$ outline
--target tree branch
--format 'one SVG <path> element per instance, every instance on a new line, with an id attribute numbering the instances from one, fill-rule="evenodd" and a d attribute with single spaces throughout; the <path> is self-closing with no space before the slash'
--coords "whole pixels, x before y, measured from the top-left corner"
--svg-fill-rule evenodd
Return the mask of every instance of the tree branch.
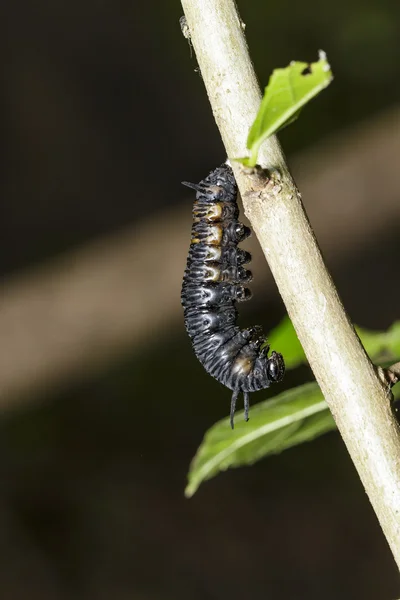
<path id="1" fill-rule="evenodd" d="M 323 260 L 303 207 L 299 193 L 292 179 L 277 139 L 272 136 L 262 147 L 259 157 L 260 166 L 268 170 L 269 177 L 257 172 L 250 174 L 234 161 L 233 166 L 247 215 L 258 238 L 314 373 L 335 418 L 339 429 L 377 515 L 397 563 L 400 569 L 400 442 L 399 429 L 391 411 L 389 387 L 383 384 L 365 352 L 343 307 Z M 260 92 L 249 56 L 240 19 L 232 0 L 182 0 L 192 42 L 211 104 L 228 156 L 232 158 L 245 155 L 247 134 L 260 104 Z"/>

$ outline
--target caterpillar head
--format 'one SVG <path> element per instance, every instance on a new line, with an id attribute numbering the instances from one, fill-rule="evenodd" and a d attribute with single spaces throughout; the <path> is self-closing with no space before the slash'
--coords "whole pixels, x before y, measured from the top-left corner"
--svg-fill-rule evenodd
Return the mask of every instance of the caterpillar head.
<path id="1" fill-rule="evenodd" d="M 284 361 L 282 355 L 274 351 L 273 351 L 270 357 L 267 361 L 266 367 L 269 379 L 274 382 L 278 382 L 282 380 L 285 372 L 285 366 Z"/>
<path id="2" fill-rule="evenodd" d="M 182 182 L 182 184 L 197 191 L 196 199 L 202 202 L 211 203 L 219 202 L 219 201 L 236 203 L 237 197 L 237 185 L 231 167 L 226 164 L 223 164 L 212 172 L 199 184 L 195 184 L 188 182 Z"/>

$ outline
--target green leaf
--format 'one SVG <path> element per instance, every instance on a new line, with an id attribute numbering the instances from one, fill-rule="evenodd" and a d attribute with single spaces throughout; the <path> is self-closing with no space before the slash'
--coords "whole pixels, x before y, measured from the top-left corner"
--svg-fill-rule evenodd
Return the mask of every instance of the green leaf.
<path id="1" fill-rule="evenodd" d="M 391 359 L 396 359 L 400 357 L 400 320 L 391 325 L 389 329 L 385 332 L 367 330 L 356 326 L 356 330 L 367 352 L 373 361 L 377 361 L 380 358 L 388 360 Z"/>
<path id="2" fill-rule="evenodd" d="M 336 427 L 318 385 L 314 382 L 284 392 L 274 398 L 255 405 L 252 409 L 251 418 L 247 423 L 243 421 L 243 411 L 237 413 L 235 429 L 231 430 L 228 417 L 217 423 L 207 432 L 190 468 L 187 487 L 185 493 L 187 497 L 192 496 L 202 482 L 214 476 L 220 471 L 232 467 L 252 464 L 261 458 L 274 453 L 278 453 L 289 447 L 312 439 Z"/>
<path id="3" fill-rule="evenodd" d="M 313 439 L 335 428 L 335 424 L 318 386 L 315 382 L 295 388 L 256 405 L 252 409 L 250 422 L 246 423 L 239 418 L 244 412 L 238 413 L 234 432 L 230 428 L 228 418 L 216 423 L 206 434 L 192 462 L 188 477 L 189 482 L 185 492 L 188 497 L 192 496 L 203 481 L 214 476 L 220 471 L 232 467 L 252 464 L 258 460 L 271 454 L 278 453 L 290 447 Z M 400 358 L 400 321 L 395 323 L 385 332 L 375 332 L 360 328 L 356 328 L 364 347 L 375 362 L 380 356 L 391 362 Z M 290 319 L 286 316 L 272 332 L 269 338 L 271 348 L 283 353 L 287 369 L 292 368 L 307 361 Z M 400 400 L 400 384 L 393 388 L 394 399 Z"/>
<path id="4" fill-rule="evenodd" d="M 292 369 L 307 362 L 306 356 L 298 338 L 292 323 L 289 317 L 285 316 L 276 328 L 272 330 L 268 337 L 268 342 L 272 350 L 276 350 L 284 356 L 286 369 Z"/>
<path id="5" fill-rule="evenodd" d="M 393 354 L 391 355 L 397 358 L 400 356 L 400 321 L 395 321 L 389 329 L 387 333 L 387 350 Z"/>
<path id="6" fill-rule="evenodd" d="M 390 328 L 386 331 L 372 331 L 356 326 L 356 330 L 367 352 L 375 363 L 379 358 L 390 360 L 400 358 L 400 321 L 392 324 Z M 303 349 L 299 341 L 291 320 L 286 316 L 270 334 L 268 340 L 271 349 L 278 351 L 284 356 L 287 370 L 292 369 L 302 364 L 306 364 L 307 360 Z"/>
<path id="7" fill-rule="evenodd" d="M 336 429 L 336 425 L 316 381 L 297 387 L 256 405 L 252 409 L 251 418 L 247 423 L 240 419 L 244 411 L 237 412 L 237 423 L 234 430 L 230 430 L 229 417 L 218 422 L 208 430 L 191 464 L 188 476 L 188 484 L 185 491 L 185 496 L 190 497 L 195 493 L 202 482 L 213 477 L 220 471 L 245 465 L 250 465 L 269 455 L 279 453 L 286 449 L 303 442 L 310 441 L 323 434 Z M 393 387 L 394 400 L 400 401 L 400 385 Z"/>
<path id="8" fill-rule="evenodd" d="M 263 141 L 296 119 L 304 105 L 330 84 L 333 78 L 332 73 L 324 52 L 320 51 L 318 61 L 310 64 L 303 62 L 293 62 L 286 68 L 274 70 L 266 87 L 259 111 L 248 135 L 247 146 L 251 153 L 251 157 L 237 160 L 249 166 L 256 166 L 259 148 Z"/>

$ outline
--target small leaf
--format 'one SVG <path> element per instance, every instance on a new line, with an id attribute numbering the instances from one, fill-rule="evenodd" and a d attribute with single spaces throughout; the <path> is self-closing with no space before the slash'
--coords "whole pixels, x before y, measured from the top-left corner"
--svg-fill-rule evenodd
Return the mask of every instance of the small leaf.
<path id="1" fill-rule="evenodd" d="M 230 160 L 232 160 L 242 164 L 243 166 L 248 167 L 252 167 L 254 166 L 251 161 L 250 157 L 243 157 L 241 158 L 234 158 Z"/>
<path id="2" fill-rule="evenodd" d="M 373 331 L 369 330 L 356 326 L 355 327 L 356 331 L 364 347 L 369 355 L 376 358 L 384 354 L 389 342 L 388 336 L 388 332 L 384 331 Z"/>
<path id="3" fill-rule="evenodd" d="M 362 343 L 370 357 L 375 362 L 382 357 L 388 360 L 400 358 L 400 321 L 392 324 L 390 328 L 386 331 L 372 331 L 356 326 L 355 328 L 359 336 Z M 279 352 L 284 356 L 286 369 L 292 369 L 302 364 L 306 364 L 307 360 L 303 349 L 299 341 L 295 330 L 289 317 L 285 316 L 276 328 L 272 330 L 268 338 L 268 342 L 271 348 Z"/>
<path id="4" fill-rule="evenodd" d="M 332 82 L 332 73 L 324 52 L 320 51 L 318 61 L 310 64 L 303 62 L 293 62 L 286 68 L 274 70 L 266 87 L 259 111 L 248 135 L 247 146 L 251 153 L 246 166 L 256 166 L 259 148 L 262 142 L 297 118 L 303 106 Z"/>
<path id="5" fill-rule="evenodd" d="M 398 321 L 393 323 L 387 331 L 370 331 L 356 326 L 356 330 L 367 352 L 373 361 L 376 362 L 379 358 L 383 358 L 387 360 L 392 359 L 398 359 L 400 356 L 400 321 Z"/>
<path id="6" fill-rule="evenodd" d="M 388 331 L 388 346 L 390 350 L 394 356 L 399 357 L 400 355 L 400 321 L 396 321 L 398 322 L 394 322 Z"/>
<path id="7" fill-rule="evenodd" d="M 268 342 L 272 350 L 275 350 L 284 356 L 286 369 L 292 369 L 307 362 L 306 356 L 298 338 L 292 323 L 289 317 L 285 316 L 276 328 L 272 330 L 268 337 Z"/>
<path id="8" fill-rule="evenodd" d="M 202 482 L 214 476 L 220 471 L 232 467 L 252 464 L 261 458 L 274 453 L 278 453 L 289 447 L 312 439 L 336 427 L 318 385 L 314 382 L 284 392 L 274 398 L 255 405 L 252 409 L 251 418 L 247 423 L 243 421 L 243 411 L 237 414 L 235 429 L 231 430 L 228 418 L 216 423 L 206 434 L 191 465 L 188 477 L 189 482 L 185 492 L 187 497 L 192 496 Z"/>

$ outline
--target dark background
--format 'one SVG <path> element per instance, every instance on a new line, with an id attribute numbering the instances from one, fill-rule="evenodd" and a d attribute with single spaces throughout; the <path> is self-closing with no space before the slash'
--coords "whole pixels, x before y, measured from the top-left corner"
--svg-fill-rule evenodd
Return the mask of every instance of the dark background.
<path id="1" fill-rule="evenodd" d="M 248 468 L 231 470 L 206 483 L 190 501 L 183 497 L 187 468 L 207 427 L 228 413 L 229 393 L 206 375 L 193 356 L 184 330 L 179 302 L 180 280 L 188 250 L 191 194 L 179 181 L 198 181 L 225 158 L 194 56 L 179 29 L 180 2 L 16 1 L 0 7 L 2 158 L 1 164 L 0 267 L 3 276 L 0 306 L 0 470 L 0 587 L 2 599 L 212 599 L 374 599 L 400 596 L 397 569 L 343 443 L 336 432 Z M 397 0 L 308 2 L 239 2 L 259 80 L 266 85 L 271 70 L 293 59 L 315 61 L 319 47 L 327 51 L 336 80 L 280 137 L 298 178 L 312 187 L 316 174 L 327 188 L 306 205 L 340 292 L 354 321 L 368 328 L 387 328 L 398 316 L 399 195 L 398 166 L 391 135 L 398 131 L 400 8 Z M 255 275 L 265 286 L 243 310 L 244 318 L 273 328 L 284 314 L 284 307 L 262 262 Z M 336 230 L 331 215 L 344 192 L 355 198 L 364 183 L 366 201 L 336 212 Z M 288 374 L 280 390 L 313 378 L 307 368 Z M 348 168 L 346 175 L 323 177 L 339 161 Z M 380 156 L 388 172 L 373 172 Z M 267 397 L 261 392 L 252 402 Z"/>

